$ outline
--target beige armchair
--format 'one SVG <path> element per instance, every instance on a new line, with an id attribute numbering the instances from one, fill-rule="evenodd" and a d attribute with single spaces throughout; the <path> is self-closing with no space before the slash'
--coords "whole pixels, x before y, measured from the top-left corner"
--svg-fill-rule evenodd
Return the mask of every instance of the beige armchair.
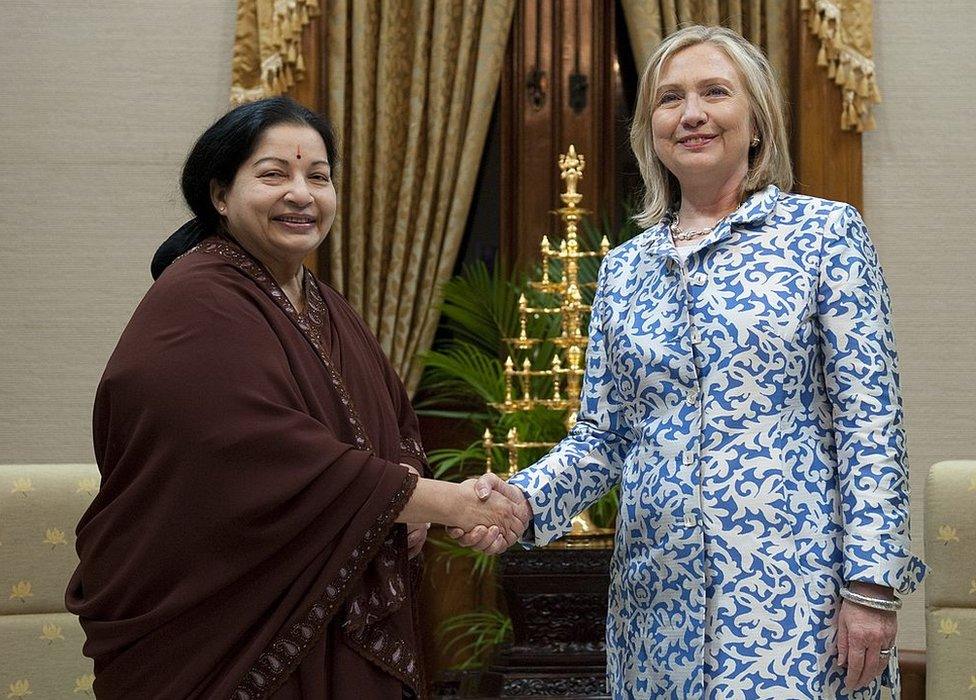
<path id="1" fill-rule="evenodd" d="M 65 610 L 64 597 L 67 582 L 77 563 L 73 540 L 76 524 L 98 490 L 99 475 L 95 465 L 58 465 L 0 465 L 0 698 L 28 697 L 34 699 L 92 697 L 93 669 L 91 660 L 82 656 L 84 635 L 76 617 Z"/>
<path id="2" fill-rule="evenodd" d="M 945 461 L 934 465 L 930 470 L 926 486 L 924 527 L 925 539 L 925 557 L 930 569 L 926 582 L 926 697 L 930 700 L 956 700 L 964 698 L 976 698 L 976 461 Z"/>

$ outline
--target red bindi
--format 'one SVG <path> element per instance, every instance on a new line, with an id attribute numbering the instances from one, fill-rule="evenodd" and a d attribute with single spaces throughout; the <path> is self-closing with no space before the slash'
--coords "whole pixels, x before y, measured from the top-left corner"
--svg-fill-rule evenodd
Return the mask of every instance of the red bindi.
<path id="1" fill-rule="evenodd" d="M 297 147 L 296 157 L 297 159 L 301 159 L 302 158 L 300 150 L 300 146 Z"/>

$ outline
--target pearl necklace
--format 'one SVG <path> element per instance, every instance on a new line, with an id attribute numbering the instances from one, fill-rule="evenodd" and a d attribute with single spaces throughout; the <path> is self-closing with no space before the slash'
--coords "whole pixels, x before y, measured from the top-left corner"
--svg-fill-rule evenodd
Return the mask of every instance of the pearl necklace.
<path id="1" fill-rule="evenodd" d="M 673 240 L 678 241 L 688 241 L 711 233 L 714 229 L 718 222 L 711 227 L 706 229 L 683 231 L 678 227 L 679 219 L 677 211 L 669 227 Z"/>

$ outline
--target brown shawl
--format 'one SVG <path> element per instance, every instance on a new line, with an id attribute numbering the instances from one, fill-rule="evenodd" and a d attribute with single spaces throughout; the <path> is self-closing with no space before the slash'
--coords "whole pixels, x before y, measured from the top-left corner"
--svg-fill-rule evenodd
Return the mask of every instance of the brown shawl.
<path id="1" fill-rule="evenodd" d="M 67 590 L 67 608 L 80 616 L 87 638 L 85 653 L 94 659 L 98 698 L 261 698 L 266 697 L 399 698 L 404 686 L 424 695 L 415 612 L 416 571 L 406 559 L 405 527 L 393 525 L 417 481 L 400 462 L 427 468 L 414 415 L 401 384 L 368 329 L 338 294 L 306 273 L 307 311 L 299 315 L 265 268 L 229 240 L 211 237 L 171 266 L 146 294 L 120 339 L 97 390 L 94 412 L 94 447 L 102 478 L 102 489 L 77 527 L 78 567 Z"/>

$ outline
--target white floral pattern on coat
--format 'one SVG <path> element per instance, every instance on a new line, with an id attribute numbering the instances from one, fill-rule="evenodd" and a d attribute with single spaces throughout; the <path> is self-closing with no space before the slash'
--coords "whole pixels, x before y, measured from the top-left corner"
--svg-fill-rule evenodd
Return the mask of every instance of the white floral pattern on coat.
<path id="1" fill-rule="evenodd" d="M 849 694 L 836 661 L 835 637 L 841 581 L 869 581 L 910 593 L 925 574 L 925 565 L 910 553 L 907 463 L 896 355 L 890 321 L 889 296 L 874 249 L 858 212 L 850 205 L 785 193 L 772 186 L 753 195 L 680 263 L 664 221 L 610 252 L 602 265 L 591 318 L 585 378 L 577 424 L 547 456 L 510 479 L 526 493 L 534 509 L 532 543 L 542 546 L 567 533 L 572 518 L 616 484 L 621 486 L 607 628 L 608 682 L 614 698 L 802 699 L 879 698 L 882 680 L 898 691 L 897 657 L 892 659 L 883 679 Z"/>

